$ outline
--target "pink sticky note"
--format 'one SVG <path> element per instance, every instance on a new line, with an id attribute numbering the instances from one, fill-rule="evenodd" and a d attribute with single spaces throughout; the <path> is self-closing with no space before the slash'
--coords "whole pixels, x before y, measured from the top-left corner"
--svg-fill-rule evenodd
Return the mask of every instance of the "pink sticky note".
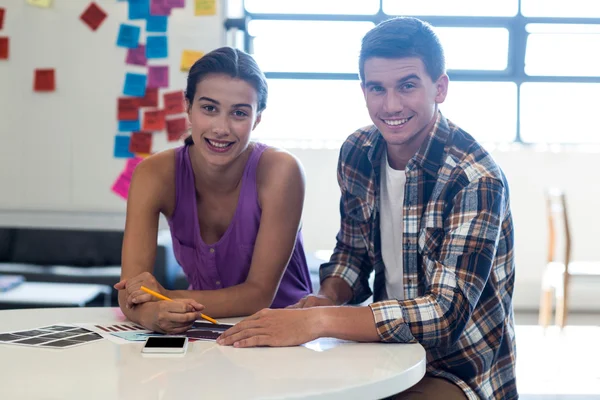
<path id="1" fill-rule="evenodd" d="M 114 193 L 126 200 L 128 196 L 128 192 L 130 184 L 131 179 L 126 177 L 122 174 L 121 173 L 114 183 L 111 189 Z"/>
<path id="2" fill-rule="evenodd" d="M 148 82 L 147 86 L 150 88 L 169 88 L 169 73 L 168 66 L 148 66 Z"/>
<path id="3" fill-rule="evenodd" d="M 171 8 L 169 5 L 167 0 L 151 0 L 150 7 L 150 15 L 157 16 L 169 16 L 171 12 Z"/>
<path id="4" fill-rule="evenodd" d="M 185 0 L 164 0 L 166 5 L 171 8 L 184 8 L 185 6 Z"/>
<path id="5" fill-rule="evenodd" d="M 132 48 L 128 49 L 126 61 L 127 64 L 146 66 L 147 64 L 146 52 L 145 45 L 141 44 L 136 48 Z"/>

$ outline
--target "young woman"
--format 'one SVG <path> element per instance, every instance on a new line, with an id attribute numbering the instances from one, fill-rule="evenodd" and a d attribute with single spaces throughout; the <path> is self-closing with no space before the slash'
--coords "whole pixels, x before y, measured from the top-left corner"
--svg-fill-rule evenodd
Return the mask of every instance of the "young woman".
<path id="1" fill-rule="evenodd" d="M 119 291 L 119 305 L 128 318 L 150 329 L 171 334 L 183 332 L 199 317 L 200 311 L 212 317 L 223 317 L 249 315 L 265 307 L 281 308 L 295 303 L 312 291 L 302 243 L 300 221 L 304 198 L 304 175 L 300 163 L 289 153 L 249 140 L 252 130 L 259 124 L 267 99 L 267 81 L 251 56 L 241 51 L 226 47 L 208 53 L 194 64 L 188 75 L 186 98 L 191 134 L 182 147 L 161 152 L 148 158 L 138 165 L 133 176 L 129 194 L 123 252 L 121 281 L 114 286 Z M 171 291 L 161 286 L 151 274 L 156 250 L 158 224 L 160 212 L 169 220 L 175 255 L 190 283 L 189 290 Z M 143 285 L 176 301 L 159 301 L 139 288 Z"/>

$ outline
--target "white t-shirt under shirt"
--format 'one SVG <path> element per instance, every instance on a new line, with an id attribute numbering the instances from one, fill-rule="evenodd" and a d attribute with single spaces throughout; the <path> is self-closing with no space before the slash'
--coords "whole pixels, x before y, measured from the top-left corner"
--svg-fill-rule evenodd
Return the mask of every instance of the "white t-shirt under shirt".
<path id="1" fill-rule="evenodd" d="M 381 189 L 380 204 L 380 229 L 382 249 L 382 256 L 385 267 L 386 286 L 387 298 L 400 300 L 404 299 L 403 268 L 403 253 L 402 249 L 403 239 L 403 214 L 404 192 L 406 177 L 404 170 L 395 170 L 389 164 L 387 156 L 387 151 L 384 151 L 381 167 L 381 180 L 380 185 Z"/>

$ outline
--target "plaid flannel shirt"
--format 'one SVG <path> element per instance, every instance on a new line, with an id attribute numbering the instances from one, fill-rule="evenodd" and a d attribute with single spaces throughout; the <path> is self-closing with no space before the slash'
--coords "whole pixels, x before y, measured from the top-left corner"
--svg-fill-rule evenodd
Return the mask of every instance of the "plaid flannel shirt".
<path id="1" fill-rule="evenodd" d="M 342 146 L 338 166 L 338 179 L 341 190 L 341 228 L 337 236 L 337 245 L 329 262 L 322 265 L 320 271 L 321 281 L 329 277 L 340 277 L 354 290 L 351 304 L 363 303 L 372 293 L 367 280 L 374 269 L 374 303 L 370 305 L 381 341 L 402 343 L 419 342 L 427 351 L 427 374 L 450 380 L 461 388 L 470 399 L 484 398 L 511 399 L 518 398 L 515 374 L 516 354 L 512 299 L 514 281 L 513 238 L 513 224 L 510 210 L 508 185 L 502 172 L 492 158 L 472 137 L 438 113 L 434 128 L 418 152 L 407 164 L 403 217 L 404 300 L 387 299 L 379 227 L 380 161 L 387 145 L 375 125 L 361 129 L 350 136 Z"/>

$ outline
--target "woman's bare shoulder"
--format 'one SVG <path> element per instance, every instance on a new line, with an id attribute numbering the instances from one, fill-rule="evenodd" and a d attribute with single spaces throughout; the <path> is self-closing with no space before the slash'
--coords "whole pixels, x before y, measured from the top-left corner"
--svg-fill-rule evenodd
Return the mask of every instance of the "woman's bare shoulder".
<path id="1" fill-rule="evenodd" d="M 176 149 L 168 149 L 152 155 L 143 160 L 135 169 L 134 176 L 135 184 L 143 187 L 143 191 L 147 195 L 152 196 L 159 200 L 161 210 L 165 213 L 170 213 L 174 207 L 175 197 L 175 179 Z"/>

